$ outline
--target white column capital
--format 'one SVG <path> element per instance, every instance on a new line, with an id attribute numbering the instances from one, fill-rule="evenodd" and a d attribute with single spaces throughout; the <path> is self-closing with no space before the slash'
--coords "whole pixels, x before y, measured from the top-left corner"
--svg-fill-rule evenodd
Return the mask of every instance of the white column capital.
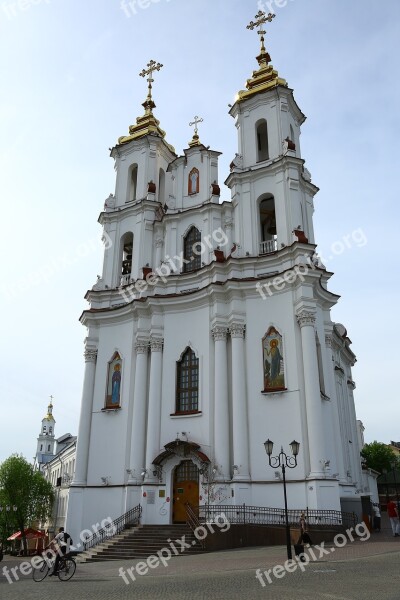
<path id="1" fill-rule="evenodd" d="M 92 349 L 86 348 L 84 354 L 85 362 L 91 362 L 95 363 L 97 359 L 98 352 L 97 349 Z"/>
<path id="2" fill-rule="evenodd" d="M 162 352 L 163 350 L 164 339 L 163 338 L 159 338 L 151 337 L 150 340 L 150 348 L 152 353 L 155 352 Z"/>
<path id="3" fill-rule="evenodd" d="M 229 331 L 232 338 L 244 338 L 245 336 L 245 330 L 246 328 L 245 324 L 239 323 L 232 323 L 229 328 Z"/>
<path id="4" fill-rule="evenodd" d="M 212 336 L 213 334 L 214 341 L 226 341 L 227 339 L 228 332 L 228 328 L 223 326 L 214 326 L 211 330 Z"/>
<path id="5" fill-rule="evenodd" d="M 135 350 L 137 354 L 147 354 L 149 349 L 149 340 L 139 339 L 141 340 L 137 340 L 135 346 Z"/>
<path id="6" fill-rule="evenodd" d="M 302 311 L 296 315 L 297 321 L 301 328 L 305 326 L 314 326 L 316 319 L 315 313 L 310 311 Z"/>
<path id="7" fill-rule="evenodd" d="M 325 343 L 327 347 L 331 348 L 332 346 L 332 335 L 328 334 L 326 334 L 325 337 Z"/>
<path id="8" fill-rule="evenodd" d="M 158 248 L 162 248 L 164 245 L 164 240 L 160 238 L 157 238 L 155 242 L 156 247 Z"/>

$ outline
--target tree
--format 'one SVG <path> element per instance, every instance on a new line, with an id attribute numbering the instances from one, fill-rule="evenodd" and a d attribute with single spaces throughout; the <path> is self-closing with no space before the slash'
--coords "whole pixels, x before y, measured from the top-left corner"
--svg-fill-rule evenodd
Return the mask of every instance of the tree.
<path id="1" fill-rule="evenodd" d="M 26 528 L 32 526 L 35 521 L 41 521 L 45 520 L 51 516 L 54 499 L 54 492 L 50 482 L 46 481 L 39 471 L 35 471 L 32 465 L 28 463 L 23 456 L 13 455 L 0 464 L 0 497 L 4 503 L 12 508 L 9 514 L 11 518 L 8 526 L 12 525 L 24 533 L 22 535 L 24 553 L 27 553 L 27 542 L 24 532 Z"/>
<path id="2" fill-rule="evenodd" d="M 380 442 L 375 441 L 369 444 L 365 444 L 361 452 L 361 456 L 365 458 L 367 466 L 368 467 L 382 473 L 386 470 L 389 471 L 393 468 L 399 468 L 399 459 L 390 447 Z"/>

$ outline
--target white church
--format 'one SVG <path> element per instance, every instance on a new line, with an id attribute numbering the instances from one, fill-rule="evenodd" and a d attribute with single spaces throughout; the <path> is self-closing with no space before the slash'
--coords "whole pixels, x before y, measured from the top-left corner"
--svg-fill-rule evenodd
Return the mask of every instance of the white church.
<path id="1" fill-rule="evenodd" d="M 86 296 L 89 305 L 80 318 L 86 328 L 84 381 L 74 476 L 69 491 L 67 527 L 73 537 L 106 517 L 117 518 L 135 506 L 142 505 L 142 524 L 176 524 L 186 520 L 185 504 L 200 505 L 204 503 L 272 507 L 283 507 L 282 482 L 278 471 L 270 467 L 263 443 L 268 439 L 274 442 L 273 455 L 289 452 L 292 439 L 300 443 L 296 467 L 286 472 L 289 508 L 353 510 L 364 492 L 351 369 L 356 361 L 344 326 L 333 322 L 330 314 L 339 297 L 327 289 L 331 274 L 318 259 L 313 225 L 314 197 L 318 192 L 299 150 L 301 127 L 306 118 L 294 99 L 293 91 L 273 67 L 264 44 L 264 24 L 273 17 L 260 12 L 247 28 L 258 29 L 261 45 L 257 67 L 229 111 L 237 131 L 238 149 L 224 183 L 232 191 L 230 200 L 220 198 L 218 163 L 220 153 L 201 143 L 198 128 L 201 118 L 194 118 L 194 136 L 181 156 L 176 154 L 154 114 L 153 77 L 162 65 L 152 60 L 141 74 L 149 83 L 144 113 L 110 151 L 116 168 L 116 190 L 106 201 L 99 220 L 104 232 L 105 244 L 103 274 Z"/>

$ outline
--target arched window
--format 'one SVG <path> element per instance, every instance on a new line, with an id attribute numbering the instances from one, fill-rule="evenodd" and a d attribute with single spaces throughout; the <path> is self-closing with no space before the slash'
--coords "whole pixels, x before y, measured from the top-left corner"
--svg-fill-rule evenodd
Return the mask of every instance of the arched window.
<path id="1" fill-rule="evenodd" d="M 195 227 L 193 226 L 188 232 L 184 239 L 184 243 L 183 254 L 184 261 L 189 261 L 183 263 L 183 273 L 191 272 L 201 268 L 201 256 L 202 252 L 201 237 L 200 231 Z"/>
<path id="2" fill-rule="evenodd" d="M 188 347 L 183 354 L 181 358 L 177 363 L 176 405 L 176 412 L 179 413 L 185 412 L 189 413 L 198 411 L 198 396 L 199 374 L 199 360 L 192 349 Z"/>
<path id="3" fill-rule="evenodd" d="M 132 265 L 133 247 L 133 234 L 129 232 L 124 235 L 121 240 L 122 252 L 121 277 L 120 285 L 129 285 L 131 278 Z"/>
<path id="4" fill-rule="evenodd" d="M 277 230 L 276 225 L 275 202 L 274 198 L 272 194 L 266 194 L 260 202 L 259 206 L 260 214 L 261 237 L 260 250 L 260 254 L 266 254 L 277 250 L 277 245 L 276 236 Z"/>
<path id="5" fill-rule="evenodd" d="M 191 195 L 199 193 L 199 171 L 197 168 L 193 168 L 190 172 L 189 174 L 188 181 L 188 194 Z"/>
<path id="6" fill-rule="evenodd" d="M 165 202 L 165 174 L 164 170 L 160 167 L 159 174 L 158 195 L 158 201 L 164 204 Z"/>
<path id="7" fill-rule="evenodd" d="M 264 120 L 257 122 L 256 127 L 257 149 L 257 163 L 269 159 L 268 140 L 268 131 L 267 122 Z"/>
<path id="8" fill-rule="evenodd" d="M 130 167 L 130 173 L 128 189 L 129 188 L 128 198 L 128 202 L 136 200 L 137 192 L 138 170 L 138 166 L 139 165 L 135 164 Z"/>
<path id="9" fill-rule="evenodd" d="M 292 125 L 290 125 L 290 139 L 293 143 L 295 141 L 294 134 L 294 130 Z"/>
<path id="10" fill-rule="evenodd" d="M 50 425 L 49 430 L 49 434 L 52 435 L 52 428 Z"/>

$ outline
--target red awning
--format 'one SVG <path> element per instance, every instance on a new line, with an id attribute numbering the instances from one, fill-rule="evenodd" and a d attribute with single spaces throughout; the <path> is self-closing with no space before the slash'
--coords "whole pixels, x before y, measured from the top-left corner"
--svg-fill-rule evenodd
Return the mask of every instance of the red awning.
<path id="1" fill-rule="evenodd" d="M 46 534 L 40 531 L 32 529 L 33 528 L 29 528 L 25 530 L 25 537 L 28 539 L 35 539 L 42 538 L 46 537 Z M 11 535 L 7 540 L 10 541 L 21 539 L 23 538 L 21 531 L 18 531 Z"/>

